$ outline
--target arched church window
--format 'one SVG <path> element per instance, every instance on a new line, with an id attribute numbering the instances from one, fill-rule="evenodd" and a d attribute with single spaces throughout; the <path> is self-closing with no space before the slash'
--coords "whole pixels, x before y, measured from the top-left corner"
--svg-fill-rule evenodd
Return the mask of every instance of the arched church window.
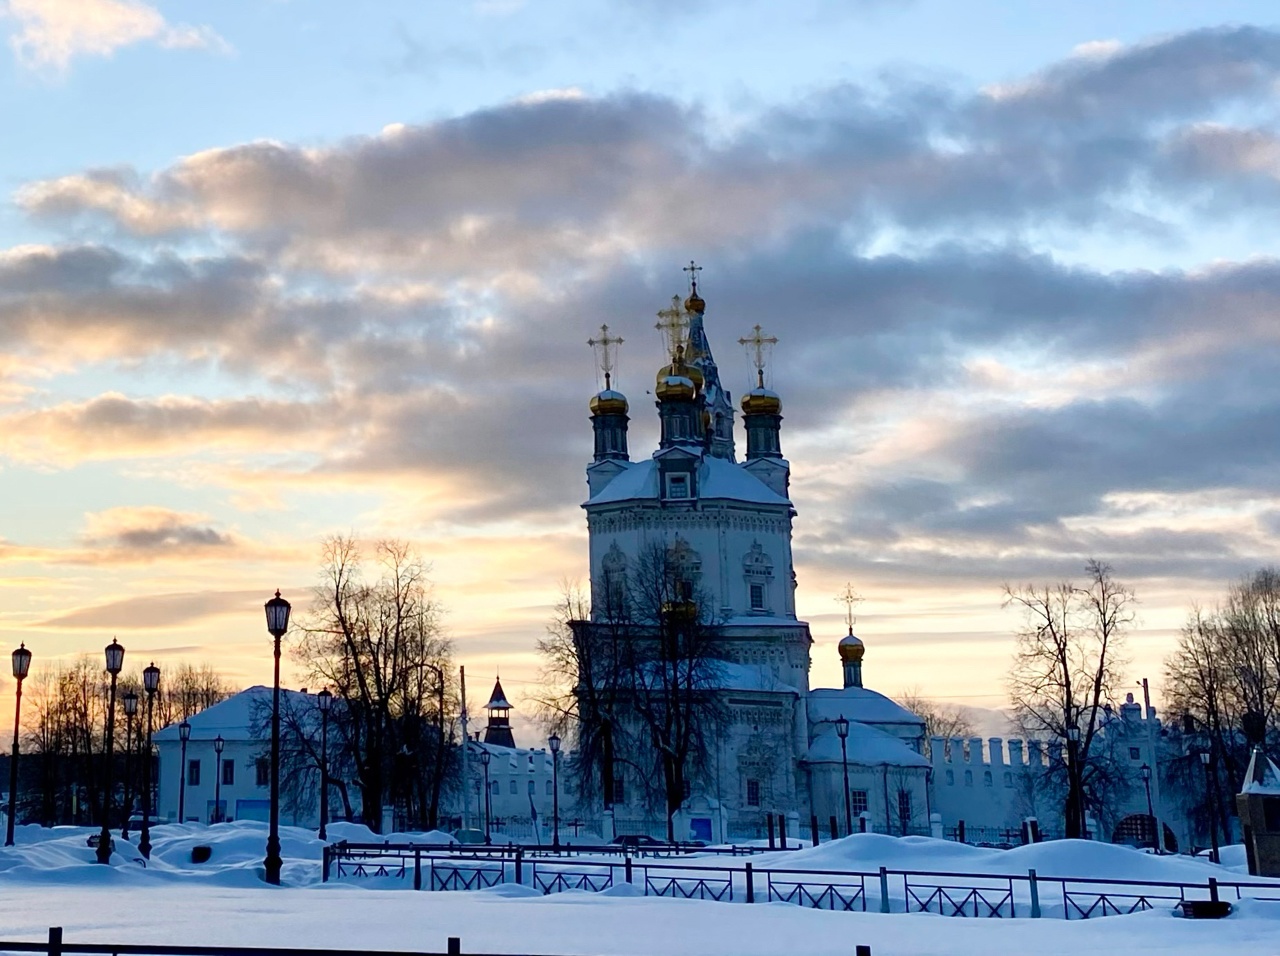
<path id="1" fill-rule="evenodd" d="M 954 785 L 954 774 L 953 770 L 949 769 L 946 772 L 946 781 L 947 785 Z"/>
<path id="2" fill-rule="evenodd" d="M 993 786 L 992 772 L 988 770 L 984 771 L 983 778 L 984 786 L 989 787 Z"/>
<path id="3" fill-rule="evenodd" d="M 964 786 L 973 786 L 973 776 L 971 770 L 965 770 L 964 775 Z"/>
<path id="4" fill-rule="evenodd" d="M 701 569 L 701 557 L 684 538 L 677 535 L 667 554 L 667 571 L 672 594 L 679 600 L 694 600 L 700 583 Z"/>
<path id="5" fill-rule="evenodd" d="M 754 613 L 766 613 L 769 609 L 769 589 L 774 575 L 772 559 L 765 553 L 759 541 L 755 540 L 743 560 L 743 569 L 747 590 L 749 610 Z"/>
<path id="6" fill-rule="evenodd" d="M 602 562 L 604 580 L 603 597 L 607 617 L 612 618 L 624 617 L 627 609 L 627 557 L 614 540 L 611 545 Z"/>

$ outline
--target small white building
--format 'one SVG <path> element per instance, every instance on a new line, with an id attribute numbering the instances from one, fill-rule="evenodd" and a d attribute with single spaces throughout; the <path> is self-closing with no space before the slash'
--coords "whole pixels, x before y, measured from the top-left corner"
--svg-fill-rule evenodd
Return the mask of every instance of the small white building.
<path id="1" fill-rule="evenodd" d="M 189 718 L 190 736 L 185 749 L 185 765 L 178 724 L 169 725 L 154 734 L 158 766 L 157 818 L 178 821 L 181 802 L 183 821 L 211 823 L 220 817 L 224 820 L 267 820 L 269 816 L 270 779 L 269 736 L 256 731 L 270 715 L 272 688 L 259 685 L 245 690 Z M 314 808 L 283 808 L 281 821 L 290 825 L 318 826 L 318 811 Z M 292 698 L 295 706 L 315 706 L 314 695 L 281 689 L 281 699 Z M 220 735 L 224 742 L 220 760 L 215 751 L 215 741 Z M 215 813 L 215 795 L 221 800 L 221 815 Z"/>

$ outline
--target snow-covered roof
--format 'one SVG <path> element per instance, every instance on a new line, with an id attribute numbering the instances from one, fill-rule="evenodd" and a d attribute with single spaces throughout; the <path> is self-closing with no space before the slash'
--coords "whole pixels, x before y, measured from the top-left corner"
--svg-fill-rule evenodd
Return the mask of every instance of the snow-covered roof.
<path id="1" fill-rule="evenodd" d="M 248 741 L 265 739 L 263 735 L 255 733 L 255 725 L 270 713 L 272 688 L 257 684 L 188 718 L 191 728 L 190 740 L 211 741 L 219 735 L 228 741 Z M 316 707 L 316 695 L 281 688 L 282 707 L 291 705 Z M 160 742 L 180 740 L 178 724 L 171 724 L 153 734 L 154 739 Z"/>
<path id="2" fill-rule="evenodd" d="M 811 722 L 835 719 L 841 715 L 850 720 L 870 724 L 908 724 L 919 725 L 922 734 L 924 721 L 917 715 L 904 708 L 884 695 L 864 687 L 849 687 L 840 689 L 822 688 L 811 690 L 808 699 L 808 715 Z"/>
<path id="3" fill-rule="evenodd" d="M 499 679 L 496 679 L 494 688 L 489 701 L 486 705 L 486 709 L 512 709 L 512 705 L 507 700 Z"/>
<path id="4" fill-rule="evenodd" d="M 1245 774 L 1245 782 L 1241 794 L 1280 795 L 1280 768 L 1263 753 L 1261 747 L 1255 747 Z"/>
<path id="5" fill-rule="evenodd" d="M 714 456 L 703 456 L 698 468 L 697 485 L 698 498 L 731 500 L 757 504 L 789 506 L 790 501 L 772 490 L 759 479 L 739 465 Z M 596 505 L 642 499 L 659 499 L 658 464 L 650 459 L 645 461 L 626 463 L 627 467 L 586 503 Z"/>
<path id="6" fill-rule="evenodd" d="M 717 663 L 718 675 L 714 685 L 722 689 L 744 691 L 768 691 L 799 694 L 798 688 L 784 683 L 773 675 L 771 668 L 725 661 Z"/>
<path id="7" fill-rule="evenodd" d="M 852 765 L 873 766 L 930 767 L 929 761 L 910 747 L 899 738 L 862 723 L 851 721 L 846 742 L 848 763 Z M 834 728 L 827 724 L 825 729 L 815 737 L 806 754 L 805 760 L 810 763 L 841 763 L 842 759 L 840 740 Z"/>

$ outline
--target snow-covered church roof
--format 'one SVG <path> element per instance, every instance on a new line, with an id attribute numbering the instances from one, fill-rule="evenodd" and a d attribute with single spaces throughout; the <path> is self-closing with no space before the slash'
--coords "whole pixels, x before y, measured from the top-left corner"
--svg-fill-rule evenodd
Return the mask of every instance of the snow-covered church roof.
<path id="1" fill-rule="evenodd" d="M 910 747 L 899 738 L 871 726 L 851 720 L 846 744 L 848 764 L 866 766 L 929 767 L 929 761 Z M 804 759 L 810 763 L 842 763 L 841 742 L 833 727 L 828 726 L 813 740 Z"/>
<path id="2" fill-rule="evenodd" d="M 852 721 L 867 724 L 907 724 L 919 726 L 923 734 L 923 719 L 882 694 L 864 687 L 851 686 L 840 689 L 820 688 L 811 690 L 808 697 L 808 713 L 810 722 L 829 721 L 842 716 Z"/>
<path id="3" fill-rule="evenodd" d="M 757 504 L 789 506 L 791 501 L 775 492 L 741 466 L 724 459 L 708 455 L 703 457 L 699 465 L 697 479 L 697 498 L 702 499 L 722 499 Z M 658 463 L 652 459 L 636 462 L 616 462 L 625 469 L 588 501 L 586 505 L 594 505 L 648 499 L 656 500 L 660 497 Z"/>
<path id="4" fill-rule="evenodd" d="M 1266 756 L 1260 747 L 1255 747 L 1245 774 L 1245 782 L 1241 794 L 1280 795 L 1280 768 Z"/>

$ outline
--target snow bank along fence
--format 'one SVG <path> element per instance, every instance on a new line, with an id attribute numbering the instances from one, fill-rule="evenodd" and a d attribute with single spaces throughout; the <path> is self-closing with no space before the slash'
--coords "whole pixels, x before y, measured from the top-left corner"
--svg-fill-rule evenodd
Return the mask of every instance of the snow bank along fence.
<path id="1" fill-rule="evenodd" d="M 0 953 L 37 953 L 49 956 L 69 956 L 74 953 L 89 956 L 463 956 L 460 937 L 448 937 L 444 953 L 394 951 L 257 947 L 227 947 L 133 944 L 71 943 L 64 940 L 62 927 L 49 927 L 47 940 L 43 942 L 15 941 L 0 941 Z M 871 948 L 865 945 L 857 945 L 854 956 L 871 956 Z M 499 954 L 468 954 L 466 956 L 499 956 Z"/>
<path id="2" fill-rule="evenodd" d="M 749 861 L 740 866 L 701 861 L 659 861 L 627 855 L 619 862 L 611 858 L 527 856 L 518 848 L 466 847 L 467 852 L 441 854 L 389 844 L 365 846 L 359 855 L 326 853 L 324 879 L 378 877 L 402 880 L 418 891 L 480 890 L 503 885 L 523 885 L 546 894 L 572 890 L 602 892 L 627 884 L 643 895 L 734 902 L 784 902 L 813 908 L 840 911 L 927 912 L 956 917 L 1085 919 L 1138 912 L 1163 906 L 1173 909 L 1187 903 L 1250 898 L 1280 902 L 1280 882 L 1256 882 L 1210 879 L 1200 883 L 1039 876 L 1034 868 L 1022 874 L 988 874 L 906 870 L 834 871 L 771 867 L 758 869 Z"/>

